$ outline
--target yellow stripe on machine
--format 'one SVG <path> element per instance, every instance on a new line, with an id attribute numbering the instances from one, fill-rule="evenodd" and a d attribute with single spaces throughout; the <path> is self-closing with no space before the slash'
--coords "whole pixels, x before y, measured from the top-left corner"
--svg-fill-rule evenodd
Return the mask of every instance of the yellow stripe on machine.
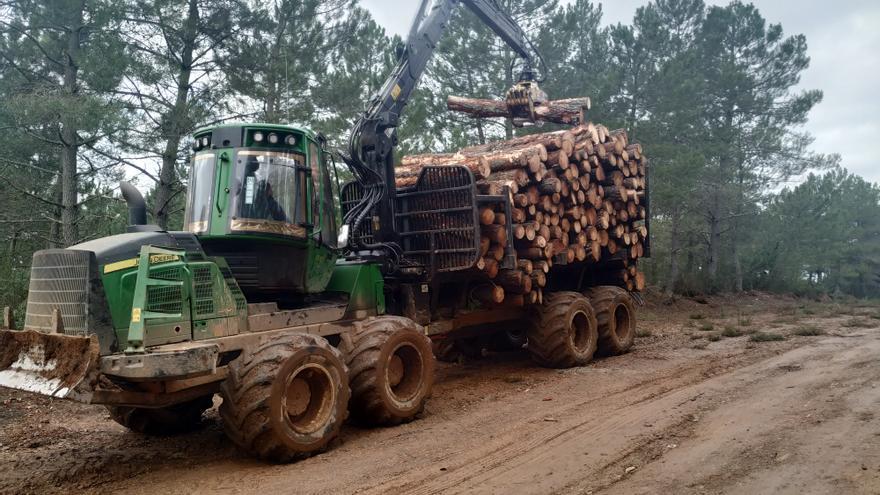
<path id="1" fill-rule="evenodd" d="M 129 268 L 137 267 L 139 259 L 137 258 L 132 258 L 112 263 L 106 264 L 103 271 L 105 275 L 106 274 Z"/>

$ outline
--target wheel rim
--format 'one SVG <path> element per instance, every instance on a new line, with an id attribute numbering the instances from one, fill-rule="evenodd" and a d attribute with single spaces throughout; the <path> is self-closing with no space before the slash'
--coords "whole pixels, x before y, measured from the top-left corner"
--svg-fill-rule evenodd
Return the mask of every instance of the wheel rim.
<path id="1" fill-rule="evenodd" d="M 617 336 L 624 339 L 630 331 L 630 314 L 628 308 L 623 304 L 618 304 L 613 313 L 614 325 L 614 331 Z"/>
<path id="2" fill-rule="evenodd" d="M 290 374 L 286 382 L 284 399 L 283 404 L 285 417 L 291 428 L 299 433 L 309 434 L 321 429 L 331 417 L 336 393 L 331 376 L 324 367 L 313 363 L 309 363 L 302 366 Z"/>
<path id="3" fill-rule="evenodd" d="M 409 343 L 400 343 L 389 356 L 386 366 L 386 382 L 392 396 L 397 400 L 401 402 L 409 401 L 417 397 L 422 389 L 424 369 L 424 363 L 421 354 L 417 348 Z"/>
<path id="4" fill-rule="evenodd" d="M 589 347 L 590 337 L 590 319 L 586 313 L 582 311 L 578 311 L 573 316 L 571 322 L 571 336 L 573 347 L 580 352 L 584 351 Z"/>

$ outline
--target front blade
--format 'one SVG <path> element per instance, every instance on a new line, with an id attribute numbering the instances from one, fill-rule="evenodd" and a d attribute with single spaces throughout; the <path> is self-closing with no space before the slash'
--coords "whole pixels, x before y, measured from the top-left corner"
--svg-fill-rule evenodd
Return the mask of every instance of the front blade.
<path id="1" fill-rule="evenodd" d="M 97 373 L 99 353 L 99 345 L 96 336 L 86 337 L 44 333 L 28 330 L 22 331 L 0 330 L 0 386 L 31 392 L 58 398 L 66 398 L 89 403 L 93 391 L 94 379 Z"/>

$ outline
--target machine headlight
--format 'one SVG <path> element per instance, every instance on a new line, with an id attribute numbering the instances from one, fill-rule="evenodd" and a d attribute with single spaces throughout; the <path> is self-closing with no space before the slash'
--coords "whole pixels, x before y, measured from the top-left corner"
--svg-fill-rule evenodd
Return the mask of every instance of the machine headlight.
<path id="1" fill-rule="evenodd" d="M 268 142 L 271 144 L 277 144 L 278 142 L 278 135 L 274 133 L 270 133 L 268 136 Z"/>
<path id="2" fill-rule="evenodd" d="M 286 139 L 286 144 L 290 146 L 294 146 L 296 143 L 296 137 L 293 135 L 288 135 Z"/>
<path id="3" fill-rule="evenodd" d="M 262 142 L 264 138 L 264 137 L 263 133 L 258 131 L 253 134 L 253 138 L 255 142 Z"/>

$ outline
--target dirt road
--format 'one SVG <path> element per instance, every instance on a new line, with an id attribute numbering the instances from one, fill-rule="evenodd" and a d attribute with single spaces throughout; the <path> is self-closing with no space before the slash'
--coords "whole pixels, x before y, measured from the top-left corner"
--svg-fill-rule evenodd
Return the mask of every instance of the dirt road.
<path id="1" fill-rule="evenodd" d="M 871 305 L 845 306 L 756 297 L 652 307 L 642 312 L 641 335 L 633 352 L 576 369 L 559 371 L 536 368 L 520 353 L 492 355 L 480 361 L 442 366 L 433 398 L 423 419 L 400 427 L 368 431 L 349 427 L 329 452 L 289 466 L 265 465 L 240 456 L 223 438 L 215 411 L 211 411 L 202 432 L 168 439 L 143 438 L 107 421 L 102 409 L 0 391 L 0 492 L 65 492 L 77 487 L 85 492 L 174 493 L 475 493 L 522 494 L 743 493 L 880 493 L 880 309 Z"/>

